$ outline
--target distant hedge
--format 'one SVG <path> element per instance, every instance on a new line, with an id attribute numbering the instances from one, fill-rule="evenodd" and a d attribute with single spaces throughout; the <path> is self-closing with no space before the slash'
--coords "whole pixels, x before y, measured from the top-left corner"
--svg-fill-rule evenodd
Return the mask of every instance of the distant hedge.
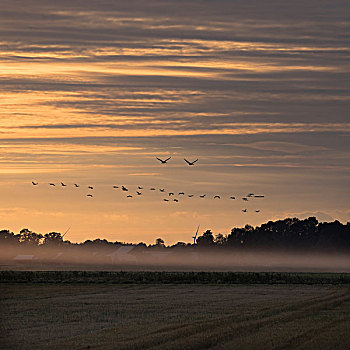
<path id="1" fill-rule="evenodd" d="M 275 272 L 147 272 L 142 271 L 138 272 L 120 271 L 116 272 L 104 271 L 0 271 L 0 283 L 75 283 L 96 284 L 100 283 L 119 284 L 312 284 L 350 284 L 350 273 L 297 273 Z"/>

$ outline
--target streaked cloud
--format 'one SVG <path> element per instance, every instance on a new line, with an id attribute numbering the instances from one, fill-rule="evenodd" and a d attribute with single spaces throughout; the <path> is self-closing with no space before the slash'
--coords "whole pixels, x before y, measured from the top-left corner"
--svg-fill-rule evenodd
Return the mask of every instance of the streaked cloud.
<path id="1" fill-rule="evenodd" d="M 248 0 L 211 2 L 156 0 L 146 1 L 87 1 L 20 0 L 15 2 L 3 1 L 0 14 L 0 165 L 0 176 L 4 184 L 14 181 L 21 187 L 35 176 L 46 183 L 49 177 L 95 181 L 102 186 L 108 186 L 116 181 L 134 185 L 137 181 L 153 186 L 155 181 L 165 187 L 182 187 L 189 191 L 231 191 L 234 185 L 248 191 L 250 186 L 268 190 L 276 201 L 266 204 L 266 214 L 251 219 L 257 224 L 281 213 L 332 213 L 331 217 L 346 217 L 345 204 L 349 193 L 343 186 L 349 178 L 350 144 L 349 101 L 349 4 L 342 0 L 328 1 L 289 2 Z M 139 212 L 133 214 L 130 202 L 124 203 L 121 212 L 109 215 L 114 225 L 120 220 L 119 229 L 138 239 L 143 220 L 149 224 L 147 236 L 159 226 L 175 238 L 176 232 L 186 233 L 186 217 L 215 225 L 215 215 L 226 230 L 232 210 L 216 203 L 218 211 L 213 213 L 203 204 L 181 208 L 174 213 L 164 206 L 159 207 L 157 221 L 148 221 L 153 215 L 146 200 L 137 204 Z M 91 216 L 90 227 L 96 227 L 94 222 L 115 203 L 106 195 L 102 195 L 100 211 Z M 297 208 L 297 200 L 290 200 L 291 195 L 298 197 L 299 190 L 311 192 L 301 200 L 308 208 Z M 168 165 L 160 168 L 155 155 L 173 157 Z M 182 164 L 184 157 L 200 160 L 193 169 Z M 57 198 L 58 212 L 68 212 L 63 196 Z M 247 219 L 237 208 L 234 219 L 244 224 Z M 9 200 L 21 202 L 21 192 L 15 195 L 5 194 Z M 50 201 L 43 190 L 34 205 L 41 207 L 39 199 Z M 172 227 L 168 228 L 168 217 L 181 218 L 181 222 L 172 222 Z M 314 191 L 322 191 L 327 200 L 323 204 L 321 195 L 313 196 Z M 129 218 L 138 216 L 133 228 L 128 227 Z M 82 237 L 90 228 L 86 225 L 75 237 Z M 85 221 L 82 209 L 75 212 L 80 221 Z M 104 223 L 104 233 L 114 226 Z"/>

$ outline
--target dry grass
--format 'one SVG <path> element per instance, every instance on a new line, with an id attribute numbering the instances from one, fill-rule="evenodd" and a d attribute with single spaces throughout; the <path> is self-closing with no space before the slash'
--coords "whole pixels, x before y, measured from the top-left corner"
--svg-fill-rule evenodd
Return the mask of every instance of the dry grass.
<path id="1" fill-rule="evenodd" d="M 345 349 L 350 348 L 349 332 L 350 328 L 350 297 L 349 288 L 345 286 L 267 285 L 97 285 L 8 284 L 1 284 L 1 349 L 264 349 Z"/>

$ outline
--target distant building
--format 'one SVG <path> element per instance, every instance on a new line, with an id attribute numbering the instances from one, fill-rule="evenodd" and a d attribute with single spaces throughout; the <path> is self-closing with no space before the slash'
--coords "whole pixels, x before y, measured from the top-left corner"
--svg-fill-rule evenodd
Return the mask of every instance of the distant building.
<path id="1" fill-rule="evenodd" d="M 64 252 L 59 252 L 55 254 L 52 258 L 52 260 L 57 260 L 62 257 L 63 253 Z"/>
<path id="2" fill-rule="evenodd" d="M 107 255 L 107 257 L 109 257 L 113 263 L 116 262 L 136 262 L 138 261 L 136 256 L 130 253 L 135 247 L 136 246 L 128 245 L 126 246 L 122 246 L 117 249 L 113 252 Z"/>
<path id="3" fill-rule="evenodd" d="M 16 255 L 13 259 L 14 261 L 25 262 L 32 261 L 38 259 L 33 255 L 26 255 L 18 254 L 20 255 Z"/>
<path id="4" fill-rule="evenodd" d="M 149 255 L 153 258 L 154 258 L 159 261 L 165 260 L 163 259 L 171 254 L 171 252 L 167 251 L 153 251 L 155 252 L 150 252 Z"/>

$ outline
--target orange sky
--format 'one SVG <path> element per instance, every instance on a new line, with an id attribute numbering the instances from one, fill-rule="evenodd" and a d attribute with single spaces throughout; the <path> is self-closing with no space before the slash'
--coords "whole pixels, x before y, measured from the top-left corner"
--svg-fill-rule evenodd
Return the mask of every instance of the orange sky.
<path id="1" fill-rule="evenodd" d="M 25 226 L 37 232 L 64 231 L 71 226 L 68 239 L 78 241 L 100 237 L 113 241 L 153 243 L 160 236 L 169 244 L 179 241 L 189 242 L 197 225 L 201 223 L 201 230 L 211 229 L 216 233 L 228 233 L 233 226 L 254 225 L 288 216 L 317 216 L 320 221 L 338 219 L 345 222 L 350 220 L 349 197 L 349 84 L 348 45 L 342 38 L 348 33 L 349 25 L 344 16 L 347 5 L 340 1 L 332 2 L 332 12 L 325 2 L 310 1 L 308 5 L 263 3 L 254 1 L 232 3 L 223 1 L 201 4 L 189 0 L 178 5 L 169 1 L 95 3 L 88 0 L 84 4 L 36 0 L 26 7 L 6 1 L 0 15 L 0 147 L 1 151 L 0 192 L 3 199 L 0 205 L 2 228 L 17 232 Z M 177 195 L 179 202 L 164 202 L 167 192 L 185 192 L 185 196 Z M 250 192 L 266 195 L 264 199 L 241 200 Z M 126 185 L 134 198 L 129 198 L 113 185 Z M 183 158 L 200 159 L 192 168 L 185 164 Z M 161 165 L 155 157 L 172 157 L 168 165 Z M 87 198 L 88 185 L 94 185 L 94 198 Z M 143 187 L 142 196 L 135 194 L 138 186 Z M 39 186 L 32 186 L 30 181 L 39 181 Z M 67 187 L 59 187 L 61 181 L 67 183 Z M 55 188 L 49 186 L 50 181 L 56 183 Z"/>

